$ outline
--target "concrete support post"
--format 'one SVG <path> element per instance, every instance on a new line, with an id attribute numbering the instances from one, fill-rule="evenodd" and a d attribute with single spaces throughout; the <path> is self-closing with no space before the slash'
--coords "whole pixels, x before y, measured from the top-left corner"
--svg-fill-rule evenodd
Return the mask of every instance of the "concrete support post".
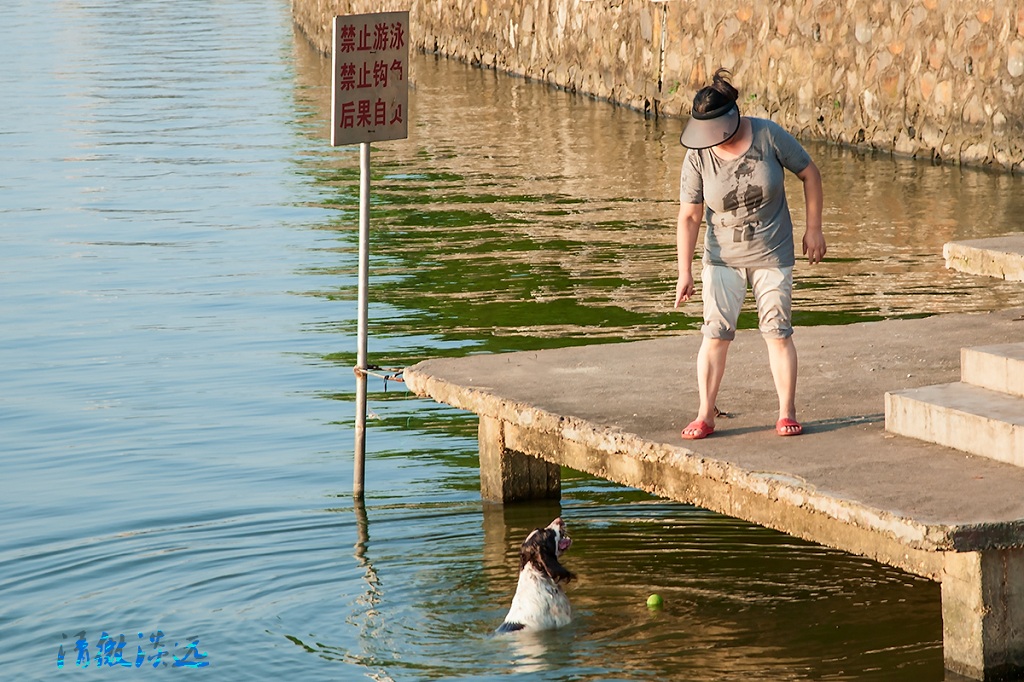
<path id="1" fill-rule="evenodd" d="M 501 503 L 541 499 L 561 499 L 560 466 L 523 453 L 508 450 L 505 446 L 504 425 L 501 420 L 485 416 L 479 418 L 478 437 L 480 463 L 481 495 L 483 500 Z"/>
<path id="2" fill-rule="evenodd" d="M 1020 679 L 1024 674 L 1024 549 L 1010 549 L 946 554 L 941 582 L 943 625 L 944 657 L 946 667 L 956 673 L 980 680 Z"/>

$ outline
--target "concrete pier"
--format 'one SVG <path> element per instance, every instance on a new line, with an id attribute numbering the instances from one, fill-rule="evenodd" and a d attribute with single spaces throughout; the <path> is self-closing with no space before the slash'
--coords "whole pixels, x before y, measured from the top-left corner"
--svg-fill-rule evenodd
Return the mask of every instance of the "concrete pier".
<path id="1" fill-rule="evenodd" d="M 718 419 L 715 434 L 703 441 L 683 441 L 678 433 L 694 417 L 698 402 L 695 375 L 699 333 L 637 342 L 426 361 L 404 370 L 406 383 L 415 393 L 480 414 L 481 485 L 484 499 L 500 501 L 559 497 L 559 466 L 565 466 L 863 556 L 941 582 L 946 666 L 974 679 L 1005 679 L 1024 674 L 1024 467 L 886 431 L 886 395 L 957 382 L 961 377 L 961 349 L 1024 343 L 1024 309 L 795 330 L 800 361 L 798 407 L 805 434 L 782 439 L 773 432 L 778 408 L 763 341 L 755 330 L 741 331 L 731 348 L 728 368 L 718 407 L 728 415 Z"/>
<path id="2" fill-rule="evenodd" d="M 984 239 L 945 243 L 943 251 L 946 262 L 946 267 L 971 274 L 982 275 L 1013 281 L 1024 281 L 1024 234 L 1014 234 Z"/>

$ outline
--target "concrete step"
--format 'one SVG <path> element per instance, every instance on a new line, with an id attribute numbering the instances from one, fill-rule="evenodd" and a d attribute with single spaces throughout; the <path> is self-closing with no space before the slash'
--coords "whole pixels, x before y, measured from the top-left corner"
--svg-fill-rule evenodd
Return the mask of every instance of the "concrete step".
<path id="1" fill-rule="evenodd" d="M 1013 396 L 964 383 L 958 382 L 885 393 L 885 416 L 886 430 L 892 433 L 942 445 L 976 455 L 1024 467 L 1024 398 Z"/>
<path id="2" fill-rule="evenodd" d="M 1024 343 L 1016 343 L 961 349 L 961 381 L 994 391 L 1024 398 Z"/>
<path id="3" fill-rule="evenodd" d="M 953 269 L 970 274 L 989 276 L 1007 280 L 1024 281 L 1024 234 L 1017 233 L 998 237 L 945 243 L 943 250 L 947 268 Z"/>

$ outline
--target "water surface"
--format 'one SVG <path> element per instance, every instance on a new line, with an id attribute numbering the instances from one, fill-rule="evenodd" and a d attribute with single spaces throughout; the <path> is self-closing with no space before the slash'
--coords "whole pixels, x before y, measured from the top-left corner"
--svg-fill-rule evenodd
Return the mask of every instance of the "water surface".
<path id="1" fill-rule="evenodd" d="M 295 36 L 282 0 L 12 2 L 0 10 L 0 84 L 7 95 L 0 113 L 0 450 L 4 474 L 0 482 L 0 667 L 11 680 L 87 675 L 76 662 L 75 643 L 84 632 L 94 672 L 101 633 L 125 636 L 124 658 L 147 676 L 153 663 L 207 662 L 208 669 L 168 673 L 228 680 L 470 679 L 943 680 L 938 586 L 885 567 L 566 470 L 562 503 L 495 508 L 479 501 L 474 417 L 373 381 L 365 508 L 351 501 L 358 151 L 326 146 L 328 62 Z M 374 146 L 370 354 L 378 364 L 400 366 L 437 355 L 497 352 L 693 332 L 698 309 L 672 310 L 678 121 L 649 121 L 634 112 L 467 66 L 415 56 L 410 138 Z M 943 241 L 1015 231 L 1024 196 L 1019 179 L 809 145 L 826 178 L 829 263 L 798 270 L 797 324 L 837 323 L 1022 304 L 1019 286 L 947 272 L 940 261 Z M 569 592 L 578 616 L 570 629 L 533 638 L 494 638 L 515 581 L 516 547 L 529 529 L 564 515 L 576 541 L 565 563 L 581 577 Z M 650 612 L 643 603 L 652 591 L 665 597 L 665 609 Z M 161 657 L 148 637 L 163 631 Z"/>

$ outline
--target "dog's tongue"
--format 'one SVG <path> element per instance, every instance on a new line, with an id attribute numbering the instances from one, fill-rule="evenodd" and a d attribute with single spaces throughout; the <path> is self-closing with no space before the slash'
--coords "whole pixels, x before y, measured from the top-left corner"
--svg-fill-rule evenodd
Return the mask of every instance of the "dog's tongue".
<path id="1" fill-rule="evenodd" d="M 560 540 L 558 544 L 558 548 L 561 553 L 568 550 L 572 543 L 571 538 L 567 536 L 563 536 Z"/>

